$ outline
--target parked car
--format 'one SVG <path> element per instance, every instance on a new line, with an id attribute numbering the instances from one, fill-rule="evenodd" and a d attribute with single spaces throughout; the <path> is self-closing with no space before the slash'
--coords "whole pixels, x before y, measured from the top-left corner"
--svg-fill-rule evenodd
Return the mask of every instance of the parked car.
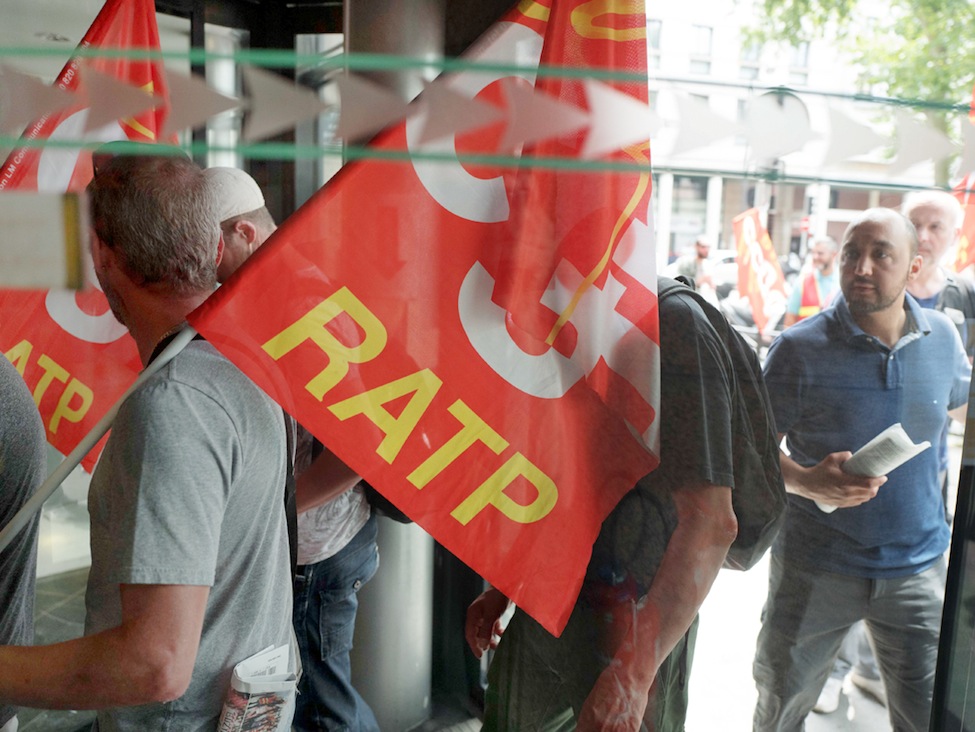
<path id="1" fill-rule="evenodd" d="M 718 249 L 712 251 L 709 259 L 711 264 L 710 268 L 713 285 L 717 299 L 722 301 L 738 288 L 738 272 L 737 249 Z M 791 285 L 801 267 L 801 261 L 796 254 L 791 254 L 786 257 L 782 257 L 778 260 L 785 279 L 787 292 L 791 289 Z M 664 268 L 662 274 L 671 277 L 677 275 L 676 260 Z"/>

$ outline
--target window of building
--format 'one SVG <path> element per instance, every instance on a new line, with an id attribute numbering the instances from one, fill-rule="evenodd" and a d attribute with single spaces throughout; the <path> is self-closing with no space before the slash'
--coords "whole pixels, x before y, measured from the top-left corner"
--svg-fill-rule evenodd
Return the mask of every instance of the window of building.
<path id="1" fill-rule="evenodd" d="M 791 52 L 789 71 L 789 82 L 795 84 L 804 84 L 808 83 L 809 60 L 809 42 L 803 41 L 792 47 Z"/>
<path id="2" fill-rule="evenodd" d="M 661 39 L 662 21 L 648 18 L 647 25 L 648 69 L 660 69 Z"/>
<path id="3" fill-rule="evenodd" d="M 747 122 L 748 110 L 748 100 L 744 98 L 737 99 L 736 121 L 743 130 Z M 747 138 L 742 132 L 735 136 L 735 144 L 739 145 L 743 145 L 747 144 Z"/>
<path id="4" fill-rule="evenodd" d="M 690 56 L 690 64 L 689 69 L 691 73 L 700 74 L 709 74 L 711 69 L 712 42 L 713 30 L 712 26 L 693 25 L 691 29 Z"/>
<path id="5" fill-rule="evenodd" d="M 751 43 L 742 47 L 739 59 L 739 78 L 746 80 L 754 80 L 758 78 L 760 71 L 760 63 L 762 51 L 762 45 L 755 43 Z"/>

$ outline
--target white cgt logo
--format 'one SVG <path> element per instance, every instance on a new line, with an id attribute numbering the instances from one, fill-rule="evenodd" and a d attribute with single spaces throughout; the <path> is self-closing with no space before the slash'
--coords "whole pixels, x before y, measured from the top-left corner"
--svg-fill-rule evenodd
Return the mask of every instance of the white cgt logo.
<path id="1" fill-rule="evenodd" d="M 601 356 L 613 370 L 629 380 L 649 404 L 653 388 L 648 364 L 658 362 L 660 347 L 614 310 L 626 288 L 610 275 L 603 289 L 587 288 L 569 318 L 579 335 L 575 351 L 568 357 L 551 348 L 541 355 L 525 353 L 511 338 L 505 325 L 506 311 L 491 300 L 495 279 L 481 264 L 475 263 L 465 277 L 458 298 L 459 316 L 466 335 L 481 358 L 508 383 L 529 395 L 546 399 L 558 399 L 593 370 Z M 424 188 L 439 205 L 456 216 L 478 223 L 493 223 L 508 220 L 509 203 L 502 178 L 480 179 L 468 174 L 459 162 L 413 160 L 413 167 Z M 505 24 L 476 61 L 508 63 L 515 58 L 523 66 L 538 66 L 543 38 L 520 24 Z M 655 291 L 655 269 L 650 228 L 634 220 L 616 252 L 629 252 L 625 261 L 618 258 L 614 262 L 650 290 Z M 541 302 L 558 313 L 567 308 L 584 276 L 569 262 L 562 259 Z M 411 151 L 435 152 L 442 156 L 456 156 L 456 140 L 449 138 L 423 144 L 419 142 L 424 120 L 422 113 L 406 120 L 407 142 Z M 471 98 L 503 75 L 497 73 L 464 72 L 450 79 L 450 88 Z M 656 422 L 643 438 L 651 445 Z M 534 74 L 525 72 L 520 76 L 534 84 Z M 619 343 L 625 335 L 625 350 Z"/>

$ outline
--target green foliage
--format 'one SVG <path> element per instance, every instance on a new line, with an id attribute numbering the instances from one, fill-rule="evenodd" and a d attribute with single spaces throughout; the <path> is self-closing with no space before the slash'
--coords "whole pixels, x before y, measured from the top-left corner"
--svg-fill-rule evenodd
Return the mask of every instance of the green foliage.
<path id="1" fill-rule="evenodd" d="M 872 0 L 763 0 L 764 19 L 749 35 L 758 40 L 782 40 L 793 44 L 832 36 L 851 54 L 860 68 L 864 82 L 885 94 L 906 99 L 931 101 L 936 104 L 961 103 L 969 99 L 975 78 L 975 4 L 970 0 L 889 0 L 883 3 Z"/>
<path id="2" fill-rule="evenodd" d="M 861 82 L 876 94 L 917 102 L 930 124 L 947 133 L 957 133 L 958 123 L 966 114 L 946 109 L 951 105 L 965 104 L 970 100 L 975 79 L 975 2 L 970 0 L 783 0 L 763 0 L 764 19 L 747 34 L 752 42 L 779 40 L 794 43 L 833 37 L 844 51 L 849 53 L 859 71 Z"/>

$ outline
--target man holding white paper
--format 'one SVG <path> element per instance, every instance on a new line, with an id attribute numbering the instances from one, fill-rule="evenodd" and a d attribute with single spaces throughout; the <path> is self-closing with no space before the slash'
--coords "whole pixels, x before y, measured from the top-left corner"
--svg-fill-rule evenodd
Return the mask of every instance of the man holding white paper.
<path id="1" fill-rule="evenodd" d="M 921 268 L 916 231 L 907 219 L 890 209 L 870 209 L 853 220 L 843 238 L 840 259 L 841 296 L 833 307 L 784 331 L 770 349 L 764 372 L 779 433 L 786 438 L 787 453 L 780 457 L 790 499 L 786 522 L 772 550 L 768 596 L 754 666 L 759 693 L 754 730 L 799 730 L 816 700 L 849 627 L 862 618 L 870 629 L 887 692 L 891 725 L 898 730 L 928 730 L 945 574 L 943 555 L 949 539 L 938 477 L 938 452 L 926 449 L 882 477 L 859 477 L 842 469 L 852 453 L 892 425 L 900 422 L 913 443 L 938 441 L 947 413 L 965 406 L 971 370 L 955 326 L 945 315 L 922 309 L 904 290 Z M 826 513 L 817 503 L 842 509 Z"/>

